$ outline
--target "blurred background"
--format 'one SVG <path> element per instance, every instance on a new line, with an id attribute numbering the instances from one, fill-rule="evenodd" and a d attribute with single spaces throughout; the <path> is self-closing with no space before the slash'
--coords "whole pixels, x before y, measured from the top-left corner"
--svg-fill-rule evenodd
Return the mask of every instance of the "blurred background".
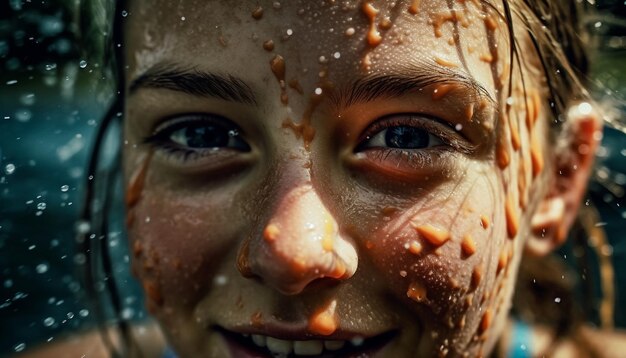
<path id="1" fill-rule="evenodd" d="M 79 31 L 73 17 L 75 1 L 50 0 L 46 1 L 5 0 L 0 3 L 0 356 L 7 356 L 35 345 L 60 339 L 69 332 L 94 326 L 94 316 L 84 296 L 84 291 L 76 273 L 83 268 L 85 256 L 75 251 L 75 222 L 81 206 L 82 183 L 93 134 L 112 95 L 95 85 L 107 79 L 99 78 L 101 65 L 82 57 L 76 41 Z M 603 249 L 611 251 L 616 273 L 617 302 L 614 319 L 617 326 L 626 327 L 626 205 L 624 199 L 626 180 L 626 135 L 609 127 L 605 132 L 602 147 L 598 154 L 596 175 L 587 199 L 599 208 L 602 218 L 595 226 L 605 228 L 611 244 Z M 596 98 L 615 110 L 614 116 L 623 117 L 626 112 L 626 8 L 624 0 L 585 0 L 598 11 L 585 22 L 597 41 L 598 50 L 593 49 L 592 80 L 596 88 Z M 138 320 L 146 318 L 142 306 L 143 299 L 127 268 L 126 242 L 121 230 L 112 234 L 109 245 L 117 256 L 116 274 L 123 287 L 122 315 L 125 319 Z M 567 248 L 560 254 L 567 259 Z"/>

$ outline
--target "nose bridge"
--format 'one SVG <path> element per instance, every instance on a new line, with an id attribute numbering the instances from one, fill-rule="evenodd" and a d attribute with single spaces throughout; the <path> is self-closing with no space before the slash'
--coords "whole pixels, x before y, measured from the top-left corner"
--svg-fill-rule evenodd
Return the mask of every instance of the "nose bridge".
<path id="1" fill-rule="evenodd" d="M 275 209 L 266 222 L 261 234 L 249 244 L 249 266 L 253 275 L 260 277 L 262 281 L 284 294 L 298 294 L 312 281 L 323 278 L 344 279 L 351 277 L 356 270 L 358 260 L 356 250 L 353 244 L 339 234 L 339 228 L 337 222 L 323 203 L 318 194 L 308 182 L 290 190 L 280 197 Z"/>

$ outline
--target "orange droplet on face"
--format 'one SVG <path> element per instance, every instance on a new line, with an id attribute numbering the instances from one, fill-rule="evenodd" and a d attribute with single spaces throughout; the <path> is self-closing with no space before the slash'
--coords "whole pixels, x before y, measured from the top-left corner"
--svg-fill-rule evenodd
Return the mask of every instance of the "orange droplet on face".
<path id="1" fill-rule="evenodd" d="M 263 236 L 264 238 L 267 242 L 271 242 L 275 241 L 278 237 L 280 233 L 279 227 L 274 224 L 270 224 L 265 227 L 265 228 L 263 232 Z"/>
<path id="2" fill-rule="evenodd" d="M 461 247 L 463 252 L 466 256 L 470 256 L 474 254 L 476 251 L 476 245 L 472 237 L 468 234 L 469 235 L 465 235 L 461 243 Z"/>
<path id="3" fill-rule="evenodd" d="M 330 335 L 336 331 L 338 327 L 337 319 L 335 313 L 336 305 L 336 301 L 332 300 L 327 306 L 316 312 L 310 317 L 308 325 L 308 329 L 311 333 L 325 336 Z"/>
<path id="4" fill-rule="evenodd" d="M 435 62 L 440 65 L 445 67 L 456 68 L 460 66 L 458 64 L 447 60 L 439 57 L 435 57 Z"/>
<path id="5" fill-rule="evenodd" d="M 435 246 L 440 246 L 450 239 L 450 234 L 448 231 L 435 227 L 431 225 L 427 224 L 428 225 L 423 225 L 415 226 L 416 231 L 427 241 L 431 244 Z"/>
<path id="6" fill-rule="evenodd" d="M 136 240 L 135 240 L 133 244 L 133 253 L 134 257 L 138 257 L 142 254 L 143 250 L 143 247 L 140 241 Z"/>
<path id="7" fill-rule="evenodd" d="M 478 265 L 473 268 L 470 284 L 470 290 L 473 291 L 478 287 L 481 281 L 482 277 L 482 265 Z"/>
<path id="8" fill-rule="evenodd" d="M 274 49 L 274 44 L 273 40 L 268 40 L 264 42 L 262 46 L 263 46 L 263 49 L 269 52 L 273 51 Z"/>
<path id="9" fill-rule="evenodd" d="M 499 256 L 497 266 L 497 271 L 495 272 L 499 273 L 505 268 L 508 262 L 508 253 L 503 249 Z"/>
<path id="10" fill-rule="evenodd" d="M 258 6 L 251 14 L 252 18 L 256 19 L 254 20 L 259 20 L 263 17 L 264 9 L 260 6 Z"/>
<path id="11" fill-rule="evenodd" d="M 289 81 L 289 87 L 293 89 L 300 94 L 304 94 L 304 91 L 298 80 L 294 78 Z"/>
<path id="12" fill-rule="evenodd" d="M 411 14 L 415 15 L 419 13 L 420 5 L 421 0 L 412 0 L 411 4 L 408 9 L 408 12 Z"/>
<path id="13" fill-rule="evenodd" d="M 370 23 L 370 28 L 368 32 L 366 37 L 368 45 L 372 47 L 378 46 L 382 42 L 382 37 L 380 33 L 376 27 L 376 17 L 379 12 L 379 10 L 374 7 L 371 3 L 365 2 L 362 7 L 362 10 L 368 19 Z"/>
<path id="14" fill-rule="evenodd" d="M 509 238 L 511 239 L 515 238 L 518 230 L 519 224 L 517 213 L 513 199 L 511 194 L 509 194 L 506 201 L 505 206 L 505 213 L 507 232 Z"/>
<path id="15" fill-rule="evenodd" d="M 157 306 L 162 306 L 164 302 L 160 287 L 156 281 L 149 279 L 143 280 L 143 288 L 147 298 L 148 298 L 151 303 Z"/>
<path id="16" fill-rule="evenodd" d="M 256 311 L 256 312 L 252 314 L 250 318 L 250 322 L 251 326 L 258 328 L 260 328 L 264 326 L 263 316 L 262 312 L 258 311 Z"/>
<path id="17" fill-rule="evenodd" d="M 427 291 L 425 287 L 421 284 L 417 282 L 412 282 L 409 286 L 406 293 L 407 297 L 417 302 L 423 302 L 428 299 L 427 298 Z"/>
<path id="18" fill-rule="evenodd" d="M 423 249 L 422 245 L 418 242 L 416 241 L 412 241 L 409 245 L 409 249 L 408 247 L 409 252 L 415 255 L 419 255 L 422 251 Z"/>
<path id="19" fill-rule="evenodd" d="M 480 217 L 480 221 L 481 225 L 484 229 L 488 229 L 490 224 L 490 222 L 489 218 L 485 215 L 481 215 Z"/>
<path id="20" fill-rule="evenodd" d="M 126 193 L 125 199 L 127 208 L 131 208 L 135 206 L 139 201 L 144 187 L 149 165 L 153 153 L 154 152 L 150 151 L 145 158 L 141 165 L 140 169 L 134 173 L 130 179 Z"/>
<path id="21" fill-rule="evenodd" d="M 492 313 L 491 309 L 487 309 L 483 315 L 481 321 L 479 328 L 479 332 L 482 334 L 486 332 L 490 327 L 492 323 Z"/>
<path id="22" fill-rule="evenodd" d="M 451 91 L 456 88 L 456 86 L 451 84 L 443 84 L 438 86 L 433 90 L 432 99 L 434 100 L 438 100 L 444 97 Z"/>

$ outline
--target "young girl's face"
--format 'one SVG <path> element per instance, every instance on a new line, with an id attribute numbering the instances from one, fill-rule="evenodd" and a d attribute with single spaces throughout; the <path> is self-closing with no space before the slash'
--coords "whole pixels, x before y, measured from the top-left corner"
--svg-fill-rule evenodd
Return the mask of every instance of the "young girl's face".
<path id="1" fill-rule="evenodd" d="M 134 270 L 144 286 L 148 308 L 160 322 L 170 342 L 181 356 L 263 356 L 260 352 L 291 352 L 304 355 L 341 350 L 341 355 L 398 357 L 489 353 L 502 331 L 530 218 L 545 187 L 542 162 L 546 131 L 536 74 L 523 64 L 527 97 L 524 93 L 516 64 L 512 97 L 508 98 L 510 75 L 508 32 L 497 11 L 479 1 L 262 1 L 248 2 L 214 1 L 134 1 L 125 18 L 127 80 L 125 149 L 128 219 Z"/>

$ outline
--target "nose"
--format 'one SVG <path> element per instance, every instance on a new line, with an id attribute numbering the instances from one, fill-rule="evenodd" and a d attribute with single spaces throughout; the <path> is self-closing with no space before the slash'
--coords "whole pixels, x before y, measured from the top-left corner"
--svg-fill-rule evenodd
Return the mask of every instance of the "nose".
<path id="1" fill-rule="evenodd" d="M 351 277 L 356 271 L 358 263 L 358 256 L 353 243 L 339 233 L 337 222 L 322 202 L 312 186 L 306 185 L 292 190 L 282 197 L 258 239 L 252 239 L 239 255 L 248 255 L 246 268 L 239 267 L 242 274 L 259 278 L 265 283 L 285 295 L 299 294 L 312 282 L 319 279 L 329 279 L 344 280 Z"/>

